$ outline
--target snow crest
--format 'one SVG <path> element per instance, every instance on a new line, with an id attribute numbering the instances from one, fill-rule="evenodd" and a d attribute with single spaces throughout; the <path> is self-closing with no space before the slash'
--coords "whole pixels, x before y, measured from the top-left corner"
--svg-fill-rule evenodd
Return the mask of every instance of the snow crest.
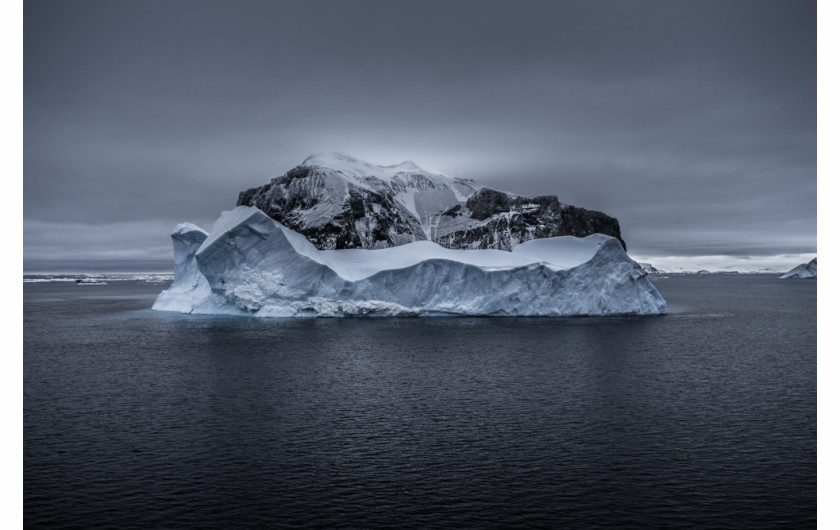
<path id="1" fill-rule="evenodd" d="M 374 315 L 397 316 L 449 315 L 534 316 L 661 314 L 666 304 L 641 267 L 627 256 L 618 240 L 600 233 L 584 238 L 565 236 L 531 241 L 515 247 L 513 252 L 494 250 L 450 250 L 426 240 L 379 250 L 318 250 L 304 236 L 277 223 L 255 207 L 240 206 L 220 217 L 210 234 L 193 225 L 179 225 L 172 236 L 176 259 L 175 281 L 169 289 L 160 294 L 152 309 L 201 314 L 232 314 L 265 317 L 329 317 Z"/>

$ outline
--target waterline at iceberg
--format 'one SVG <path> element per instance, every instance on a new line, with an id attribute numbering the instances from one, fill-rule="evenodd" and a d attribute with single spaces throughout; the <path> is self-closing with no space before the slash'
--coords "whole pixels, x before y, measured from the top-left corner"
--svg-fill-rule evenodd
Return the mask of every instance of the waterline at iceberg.
<path id="1" fill-rule="evenodd" d="M 498 250 L 450 250 L 426 240 L 378 250 L 317 250 L 304 236 L 277 223 L 257 208 L 241 206 L 222 214 L 209 234 L 192 224 L 180 224 L 172 234 L 176 265 L 173 285 L 159 295 L 152 309 L 200 314 L 225 314 L 270 317 L 442 315 L 539 316 L 661 314 L 666 304 L 641 267 L 626 255 L 618 239 L 598 233 L 584 238 L 565 236 L 534 240 L 517 245 L 510 252 Z"/>

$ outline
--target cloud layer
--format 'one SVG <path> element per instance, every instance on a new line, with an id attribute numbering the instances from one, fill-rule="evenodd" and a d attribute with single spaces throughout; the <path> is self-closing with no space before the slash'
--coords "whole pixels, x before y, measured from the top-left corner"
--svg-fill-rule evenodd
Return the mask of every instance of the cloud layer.
<path id="1" fill-rule="evenodd" d="M 568 203 L 607 212 L 620 220 L 630 251 L 650 256 L 765 255 L 816 253 L 816 5 L 808 2 L 739 1 L 453 2 L 120 2 L 31 0 L 24 7 L 24 260 L 118 254 L 129 260 L 144 252 L 156 257 L 171 225 L 188 220 L 208 227 L 222 209 L 234 206 L 238 192 L 286 171 L 314 152 L 342 151 L 383 165 L 410 159 L 425 167 L 521 194 L 555 194 Z M 134 243 L 117 244 L 129 224 Z M 60 239 L 49 226 L 90 227 L 63 231 Z"/>

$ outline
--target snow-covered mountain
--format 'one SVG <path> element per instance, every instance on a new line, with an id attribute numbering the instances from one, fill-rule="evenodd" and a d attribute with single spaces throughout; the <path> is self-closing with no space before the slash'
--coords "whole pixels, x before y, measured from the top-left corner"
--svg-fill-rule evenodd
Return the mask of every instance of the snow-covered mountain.
<path id="1" fill-rule="evenodd" d="M 240 206 L 220 217 L 209 234 L 193 224 L 181 224 L 172 234 L 176 265 L 174 283 L 159 295 L 152 309 L 187 313 L 295 317 L 379 315 L 477 315 L 500 316 L 659 314 L 665 311 L 665 302 L 640 266 L 626 255 L 618 239 L 596 233 L 585 238 L 555 237 L 523 242 L 508 252 L 497 250 L 450 250 L 428 241 L 417 241 L 394 248 L 377 249 L 318 250 L 303 236 L 280 224 L 255 207 Z"/>
<path id="2" fill-rule="evenodd" d="M 817 259 L 816 257 L 807 264 L 801 264 L 779 277 L 782 279 L 808 279 L 817 278 Z"/>
<path id="3" fill-rule="evenodd" d="M 339 154 L 311 156 L 298 166 L 263 186 L 240 192 L 236 206 L 255 206 L 273 219 L 302 234 L 320 250 L 361 248 L 370 249 L 398 246 L 415 241 L 432 241 L 450 249 L 491 249 L 510 250 L 523 241 L 566 235 L 582 237 L 597 233 L 615 237 L 625 246 L 617 220 L 603 213 L 561 203 L 556 196 L 522 197 L 484 187 L 475 181 L 429 172 L 410 162 L 389 166 L 380 166 Z"/>

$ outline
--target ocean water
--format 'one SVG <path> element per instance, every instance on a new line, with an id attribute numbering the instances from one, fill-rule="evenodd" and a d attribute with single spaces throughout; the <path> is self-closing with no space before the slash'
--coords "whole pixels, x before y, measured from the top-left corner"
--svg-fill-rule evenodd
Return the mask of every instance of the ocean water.
<path id="1" fill-rule="evenodd" d="M 253 528 L 261 527 L 578 528 L 807 528 L 816 526 L 817 281 L 740 276 L 671 276 L 654 282 L 669 304 L 667 315 L 651 317 L 575 318 L 480 318 L 263 320 L 159 313 L 148 309 L 164 284 L 124 281 L 98 285 L 28 282 L 24 287 L 24 523 L 27 528 Z"/>

